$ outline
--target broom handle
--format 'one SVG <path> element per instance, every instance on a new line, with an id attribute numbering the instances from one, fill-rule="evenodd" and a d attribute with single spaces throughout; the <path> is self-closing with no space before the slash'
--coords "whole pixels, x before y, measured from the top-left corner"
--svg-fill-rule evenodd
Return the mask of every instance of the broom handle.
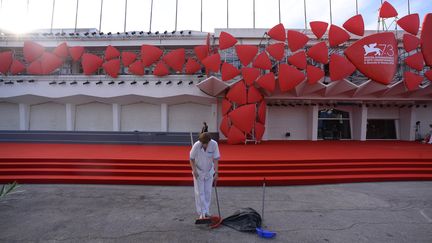
<path id="1" fill-rule="evenodd" d="M 214 185 L 216 197 L 217 207 L 218 209 L 219 219 L 221 216 L 219 203 L 217 189 L 217 184 L 216 186 L 217 182 L 216 180 L 214 184 Z"/>
<path id="2" fill-rule="evenodd" d="M 262 207 L 262 221 L 264 221 L 264 210 L 265 194 L 265 176 L 263 179 L 263 192 Z"/>

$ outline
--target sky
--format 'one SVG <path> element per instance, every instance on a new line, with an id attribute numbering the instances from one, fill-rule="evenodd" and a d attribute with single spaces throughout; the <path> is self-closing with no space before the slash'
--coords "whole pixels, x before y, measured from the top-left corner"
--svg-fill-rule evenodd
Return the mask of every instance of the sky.
<path id="1" fill-rule="evenodd" d="M 75 18 L 77 28 L 95 28 L 105 32 L 123 32 L 125 25 L 125 9 L 127 9 L 126 22 L 126 31 L 150 31 L 151 0 L 0 0 L 0 29 L 10 32 L 19 33 L 29 32 L 36 29 L 50 29 L 52 20 L 53 28 L 75 28 Z M 228 4 L 228 28 L 253 28 L 254 23 L 253 12 L 253 0 L 202 0 L 202 26 L 201 22 L 201 0 L 177 0 L 178 4 L 177 19 L 177 30 L 191 30 L 213 32 L 215 28 L 227 28 L 227 2 Z M 282 21 L 286 29 L 304 29 L 304 1 L 298 0 L 255 0 L 255 28 L 270 28 Z M 330 1 L 332 8 L 332 23 L 341 26 L 349 18 L 356 14 L 356 0 L 306 0 L 306 9 L 307 23 L 316 20 L 330 22 Z M 166 30 L 171 31 L 176 29 L 176 0 L 153 0 L 153 8 L 151 22 L 151 30 L 162 32 Z M 376 30 L 378 11 L 382 0 L 358 0 L 358 11 L 363 17 L 366 29 Z M 410 13 L 419 13 L 421 22 L 426 13 L 432 13 L 432 0 L 410 0 Z M 408 0 L 388 0 L 397 10 L 400 18 L 408 14 Z M 102 12 L 102 21 L 100 21 L 101 1 L 103 1 Z M 280 3 L 280 17 L 281 21 L 279 21 L 279 1 Z M 76 10 L 78 2 L 78 12 Z M 54 15 L 52 10 L 54 6 Z"/>

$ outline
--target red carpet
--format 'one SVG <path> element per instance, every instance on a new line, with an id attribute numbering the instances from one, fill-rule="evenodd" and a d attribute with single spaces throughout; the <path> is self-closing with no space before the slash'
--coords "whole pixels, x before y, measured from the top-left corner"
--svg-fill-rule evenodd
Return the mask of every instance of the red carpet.
<path id="1" fill-rule="evenodd" d="M 222 158 L 220 162 L 220 185 L 244 186 L 249 185 L 261 185 L 265 176 L 268 185 L 292 185 L 384 181 L 427 180 L 432 180 L 432 146 L 413 142 L 387 141 L 370 141 L 366 142 L 352 141 L 291 141 L 287 142 L 267 142 L 257 145 L 220 145 Z M 70 144 L 0 143 L 0 184 L 15 181 L 23 183 L 73 183 L 171 185 L 192 185 L 191 171 L 188 160 L 190 146 L 109 145 Z"/>

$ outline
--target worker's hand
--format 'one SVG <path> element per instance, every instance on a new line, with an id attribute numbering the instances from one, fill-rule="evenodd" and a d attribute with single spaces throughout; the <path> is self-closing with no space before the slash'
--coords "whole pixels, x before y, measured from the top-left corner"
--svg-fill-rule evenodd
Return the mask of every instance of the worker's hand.
<path id="1" fill-rule="evenodd" d="M 197 178 L 198 180 L 198 173 L 195 169 L 193 172 L 193 175 L 196 180 Z"/>
<path id="2" fill-rule="evenodd" d="M 215 172 L 214 177 L 213 175 L 213 180 L 216 181 L 217 181 L 218 177 L 218 172 Z"/>

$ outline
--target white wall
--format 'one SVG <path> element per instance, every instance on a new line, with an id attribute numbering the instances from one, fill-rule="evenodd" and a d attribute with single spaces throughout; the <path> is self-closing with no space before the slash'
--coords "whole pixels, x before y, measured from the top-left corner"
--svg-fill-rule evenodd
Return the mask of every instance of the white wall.
<path id="1" fill-rule="evenodd" d="M 29 130 L 66 130 L 66 105 L 52 102 L 47 103 L 39 104 L 30 106 L 30 121 Z"/>
<path id="2" fill-rule="evenodd" d="M 136 103 L 134 104 L 130 104 L 121 106 L 121 131 L 132 131 L 136 130 L 141 131 L 147 131 L 151 132 L 156 131 L 161 131 L 161 106 L 147 103 Z"/>
<path id="3" fill-rule="evenodd" d="M 0 102 L 0 130 L 19 130 L 19 105 L 17 104 L 5 102 Z"/>
<path id="4" fill-rule="evenodd" d="M 368 110 L 368 119 L 399 119 L 399 108 L 395 108 L 383 107 L 384 108 L 376 107 L 369 107 Z"/>
<path id="5" fill-rule="evenodd" d="M 75 130 L 80 131 L 113 131 L 113 125 L 112 104 L 107 104 L 96 102 L 92 102 L 94 103 L 89 103 L 76 106 L 76 115 Z"/>
<path id="6" fill-rule="evenodd" d="M 185 103 L 181 104 L 168 105 L 168 132 L 200 132 L 204 121 L 207 122 L 209 128 L 209 132 L 215 132 L 214 128 L 216 127 L 216 117 L 213 116 L 216 114 L 212 114 L 212 105 L 205 105 L 193 103 Z"/>
<path id="7" fill-rule="evenodd" d="M 278 107 L 272 106 L 267 107 L 268 111 L 268 115 L 266 123 L 267 133 L 267 139 L 272 140 L 304 140 L 308 139 L 308 117 L 309 113 L 307 107 L 286 107 L 280 106 Z M 286 132 L 290 132 L 291 136 L 289 137 L 285 137 Z"/>

